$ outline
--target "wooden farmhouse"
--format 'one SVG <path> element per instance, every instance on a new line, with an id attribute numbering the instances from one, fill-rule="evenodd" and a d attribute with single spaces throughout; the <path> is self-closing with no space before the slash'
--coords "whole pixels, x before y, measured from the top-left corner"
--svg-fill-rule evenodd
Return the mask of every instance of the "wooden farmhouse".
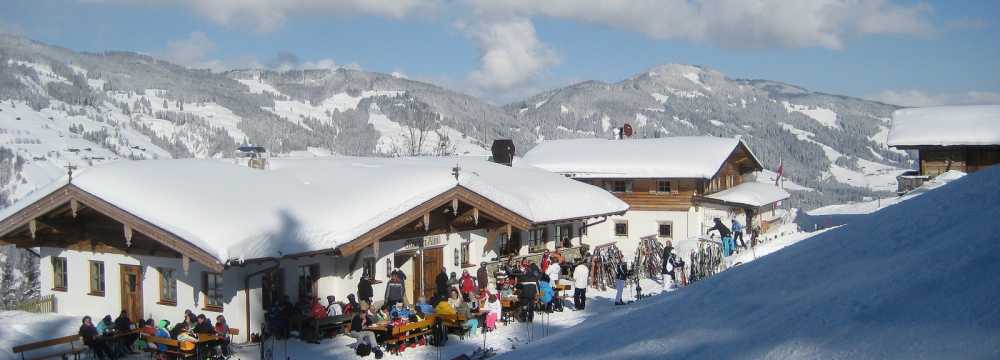
<path id="1" fill-rule="evenodd" d="M 696 239 L 704 234 L 717 216 L 729 227 L 731 219 L 737 219 L 744 225 L 757 226 L 763 230 L 783 213 L 774 211 L 777 203 L 789 197 L 788 193 L 772 184 L 759 184 L 748 179 L 753 173 L 762 170 L 761 163 L 740 139 L 698 136 L 624 140 L 580 139 L 544 141 L 527 153 L 518 164 L 534 166 L 603 188 L 628 204 L 630 208 L 625 214 L 613 216 L 599 224 L 588 224 L 586 239 L 592 246 L 615 242 L 625 255 L 632 255 L 641 237 L 654 236 L 663 241 L 671 240 L 674 246 L 684 251 L 696 245 Z"/>
<path id="2" fill-rule="evenodd" d="M 916 151 L 918 160 L 918 170 L 899 177 L 900 192 L 905 192 L 918 186 L 923 182 L 940 174 L 952 170 L 970 173 L 1000 163 L 1000 105 L 976 105 L 974 106 L 948 106 L 900 109 L 893 113 L 892 125 L 888 137 L 888 145 L 897 149 Z"/>
<path id="3" fill-rule="evenodd" d="M 122 161 L 94 167 L 37 191 L 0 213 L 0 242 L 39 251 L 42 294 L 56 296 L 58 313 L 99 317 L 125 310 L 133 320 L 150 318 L 177 321 L 188 308 L 198 313 L 224 314 L 232 326 L 242 328 L 241 337 L 260 332 L 265 308 L 287 294 L 294 301 L 301 297 L 334 295 L 341 301 L 354 292 L 363 273 L 376 278 L 375 300 L 381 299 L 389 272 L 397 268 L 405 272 L 408 301 L 431 294 L 435 277 L 441 270 L 460 273 L 464 268 L 474 273 L 481 262 L 494 260 L 500 253 L 528 254 L 531 243 L 511 241 L 535 233 L 575 234 L 564 244 L 580 246 L 579 230 L 588 219 L 624 214 L 629 205 L 600 189 L 534 168 L 499 165 L 482 160 L 461 158 L 405 159 L 339 158 L 335 159 L 272 159 L 265 170 L 220 160 Z M 556 248 L 553 239 L 541 239 L 542 247 Z"/>

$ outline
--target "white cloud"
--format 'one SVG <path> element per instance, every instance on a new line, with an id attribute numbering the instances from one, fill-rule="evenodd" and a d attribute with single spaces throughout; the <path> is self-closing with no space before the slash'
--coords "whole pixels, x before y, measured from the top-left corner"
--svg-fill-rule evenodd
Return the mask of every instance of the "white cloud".
<path id="1" fill-rule="evenodd" d="M 299 15 L 371 15 L 389 18 L 401 18 L 427 8 L 436 8 L 438 0 L 264 0 L 80 0 L 84 2 L 118 4 L 141 6 L 160 6 L 179 5 L 191 8 L 198 14 L 222 25 L 250 25 L 262 32 L 272 31 L 283 25 L 290 16 Z"/>
<path id="2" fill-rule="evenodd" d="M 508 89 L 535 77 L 547 68 L 558 63 L 559 59 L 554 52 L 538 39 L 533 25 L 529 20 L 521 18 L 491 21 L 470 28 L 460 24 L 459 29 L 464 29 L 478 44 L 480 51 L 480 68 L 469 74 L 469 79 L 483 88 L 496 89 Z"/>
<path id="3" fill-rule="evenodd" d="M 914 107 L 945 105 L 962 105 L 985 104 L 1000 104 L 1000 92 L 976 91 L 972 91 L 956 93 L 938 93 L 934 94 L 919 90 L 886 90 L 877 94 L 869 96 L 867 98 L 885 103 L 903 106 Z"/>
<path id="4" fill-rule="evenodd" d="M 926 4 L 898 5 L 886 0 L 758 0 L 754 1 L 734 0 L 626 0 L 619 1 L 591 0 L 467 0 L 475 12 L 484 16 L 497 16 L 503 14 L 518 16 L 542 16 L 586 22 L 641 33 L 656 39 L 683 39 L 739 48 L 790 47 L 823 47 L 837 49 L 842 48 L 845 38 L 866 34 L 925 34 L 933 30 L 926 16 L 932 11 Z"/>

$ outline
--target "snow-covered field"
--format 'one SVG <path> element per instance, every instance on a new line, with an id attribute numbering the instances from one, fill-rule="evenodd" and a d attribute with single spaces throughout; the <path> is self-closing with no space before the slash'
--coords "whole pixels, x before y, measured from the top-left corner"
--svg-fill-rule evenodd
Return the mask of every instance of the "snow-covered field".
<path id="1" fill-rule="evenodd" d="M 1000 191 L 1000 166 L 956 180 L 940 188 L 792 245 L 777 253 L 737 267 L 689 287 L 584 322 L 500 358 L 520 358 L 529 353 L 533 359 L 624 359 L 681 358 L 731 359 L 888 359 L 994 359 L 1000 357 L 1000 284 L 994 274 L 1000 273 L 1000 234 L 994 230 L 994 220 L 1000 216 Z"/>

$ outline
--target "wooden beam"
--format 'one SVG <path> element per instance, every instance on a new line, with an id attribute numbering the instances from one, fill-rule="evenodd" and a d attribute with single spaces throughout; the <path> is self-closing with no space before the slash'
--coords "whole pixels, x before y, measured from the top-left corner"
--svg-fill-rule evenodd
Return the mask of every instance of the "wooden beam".
<path id="1" fill-rule="evenodd" d="M 79 210 L 79 202 L 75 199 L 71 199 L 70 202 L 70 206 L 73 218 L 76 218 Z"/>

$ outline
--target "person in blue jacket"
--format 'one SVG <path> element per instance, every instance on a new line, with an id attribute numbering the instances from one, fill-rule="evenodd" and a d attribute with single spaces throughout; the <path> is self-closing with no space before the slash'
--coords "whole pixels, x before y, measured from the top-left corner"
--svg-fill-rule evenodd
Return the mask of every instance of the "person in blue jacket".
<path id="1" fill-rule="evenodd" d="M 744 229 L 743 225 L 734 218 L 731 221 L 731 228 L 733 232 L 733 240 L 736 245 L 742 248 L 746 249 L 747 247 L 743 239 L 743 229 Z"/>
<path id="2" fill-rule="evenodd" d="M 542 275 L 538 284 L 538 287 L 541 294 L 539 300 L 547 312 L 551 312 L 551 302 L 554 295 L 554 291 L 550 283 L 550 278 L 546 275 Z"/>

